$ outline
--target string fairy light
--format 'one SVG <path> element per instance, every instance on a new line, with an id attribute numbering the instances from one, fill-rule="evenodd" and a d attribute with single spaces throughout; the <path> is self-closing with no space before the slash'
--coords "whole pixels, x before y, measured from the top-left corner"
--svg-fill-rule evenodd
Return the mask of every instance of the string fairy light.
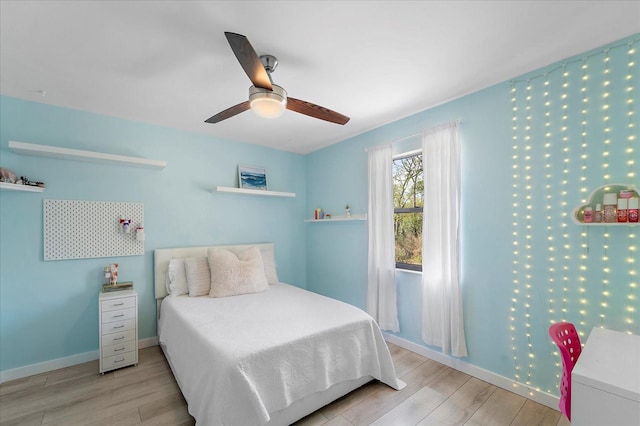
<path id="1" fill-rule="evenodd" d="M 637 166 L 634 160 L 634 155 L 636 144 L 636 140 L 634 116 L 634 100 L 636 97 L 633 77 L 635 69 L 637 69 L 634 57 L 635 51 L 634 44 L 630 42 L 628 45 L 627 57 L 628 55 L 628 64 L 627 74 L 625 79 L 627 84 L 626 90 L 627 96 L 628 138 L 628 145 L 627 149 L 629 170 L 627 174 L 630 183 L 632 184 L 636 176 Z M 636 322 L 635 317 L 638 304 L 637 293 L 637 276 L 636 263 L 637 255 L 636 234 L 631 227 L 628 236 L 628 258 L 629 292 L 627 296 L 626 319 L 626 324 L 629 333 L 632 333 Z"/>
<path id="2" fill-rule="evenodd" d="M 569 84 L 568 80 L 569 74 L 566 63 L 562 68 L 561 112 L 561 137 L 563 149 L 563 165 L 561 185 L 560 218 L 560 224 L 563 242 L 562 288 L 562 304 L 561 313 L 563 322 L 567 320 L 567 310 L 569 278 L 569 264 L 571 257 L 571 248 L 568 230 L 567 215 L 568 204 L 567 200 L 569 189 L 570 157 L 570 148 L 568 130 L 568 102 Z"/>
<path id="3" fill-rule="evenodd" d="M 528 366 L 526 380 L 525 382 L 531 395 L 531 379 L 533 374 L 534 364 L 533 365 L 534 356 L 531 333 L 531 291 L 533 279 L 532 273 L 533 269 L 532 238 L 532 209 L 534 204 L 532 192 L 532 152 L 531 129 L 532 125 L 531 121 L 532 117 L 531 105 L 532 97 L 532 84 L 529 80 L 526 85 L 524 143 L 524 173 L 525 215 L 525 280 L 524 287 L 525 293 L 524 297 L 525 317 L 525 334 L 527 339 L 528 353 Z"/>
<path id="4" fill-rule="evenodd" d="M 610 121 L 610 78 L 610 61 L 609 48 L 604 49 L 604 58 L 602 106 L 602 121 L 604 136 L 602 157 L 603 155 L 603 180 L 607 185 L 611 177 L 609 171 L 609 151 L 611 142 Z M 609 261 L 609 227 L 607 226 L 603 235 L 603 254 L 602 261 L 603 265 L 602 272 L 603 272 L 599 316 L 600 326 L 604 326 L 609 302 L 609 274 L 610 270 Z M 605 192 L 609 190 L 605 186 Z"/>
<path id="5" fill-rule="evenodd" d="M 516 85 L 512 83 L 511 88 L 512 118 L 513 178 L 513 244 L 514 248 L 513 273 L 513 292 L 510 317 L 511 345 L 514 363 L 514 387 L 520 380 L 520 372 L 521 368 L 518 356 L 517 343 L 516 339 L 517 333 L 516 320 L 517 308 L 519 301 L 519 270 L 520 266 L 519 257 L 520 252 L 518 239 L 519 221 L 518 209 L 519 205 L 518 199 L 520 175 L 519 164 L 518 109 L 517 102 L 517 89 Z"/>
<path id="6" fill-rule="evenodd" d="M 514 386 L 526 385 L 530 394 L 539 389 L 535 382 L 549 380 L 537 377 L 536 360 L 543 352 L 554 353 L 558 378 L 554 384 L 558 386 L 561 367 L 559 354 L 555 346 L 547 352 L 536 345 L 531 332 L 539 333 L 531 317 L 540 314 L 533 286 L 546 282 L 548 324 L 580 316 L 578 331 L 581 336 L 594 325 L 610 326 L 622 319 L 630 332 L 638 334 L 638 259 L 637 228 L 631 226 L 621 235 L 628 235 L 624 257 L 629 279 L 627 299 L 612 298 L 610 292 L 622 289 L 611 285 L 610 256 L 623 249 L 616 244 L 615 250 L 611 248 L 612 234 L 618 240 L 620 235 L 612 233 L 607 224 L 601 227 L 574 227 L 570 216 L 574 212 L 568 201 L 579 191 L 580 206 L 589 203 L 588 190 L 594 174 L 588 167 L 601 167 L 601 174 L 593 185 L 606 192 L 611 190 L 612 171 L 626 174 L 629 182 L 637 186 L 638 173 L 637 120 L 636 114 L 638 69 L 636 62 L 636 46 L 640 39 L 636 36 L 634 40 L 622 42 L 546 69 L 542 73 L 511 81 L 509 86 L 512 111 L 513 209 L 513 293 L 510 306 L 511 349 L 514 361 Z M 589 237 L 595 232 L 603 235 L 602 256 L 589 254 Z M 611 52 L 625 47 L 628 58 L 628 68 Z M 615 135 L 617 139 L 626 124 L 627 144 L 613 143 Z M 538 226 L 545 226 L 546 238 L 533 238 Z M 611 118 L 620 113 L 621 106 L 627 114 L 627 123 Z M 625 151 L 624 168 L 620 168 L 620 154 L 612 150 Z M 622 300 L 623 309 L 613 309 L 612 300 Z M 536 189 L 544 175 L 544 192 Z M 580 238 L 580 251 L 573 242 L 575 236 Z M 621 78 L 618 66 L 629 72 Z M 535 143 L 532 139 L 540 137 L 543 143 Z M 537 211 L 544 208 L 544 217 Z M 594 75 L 592 68 L 600 70 Z"/>
<path id="7" fill-rule="evenodd" d="M 552 143 L 551 120 L 549 92 L 549 80 L 548 75 L 545 72 L 543 86 L 544 84 L 544 112 L 545 140 L 544 147 L 545 169 L 545 207 L 546 233 L 548 256 L 548 305 L 549 321 L 550 325 L 555 322 L 554 318 L 555 312 L 555 296 L 554 292 L 555 276 L 555 252 L 553 220 L 552 211 L 553 211 L 552 200 Z M 554 349 L 557 346 L 553 345 Z"/>
<path id="8" fill-rule="evenodd" d="M 588 104 L 589 100 L 588 95 L 588 85 L 589 77 L 587 71 L 588 69 L 587 58 L 583 58 L 581 67 L 582 73 L 581 79 L 582 83 L 580 90 L 581 94 L 581 157 L 582 163 L 580 169 L 580 193 L 581 195 L 580 204 L 584 206 L 587 202 L 587 178 L 586 174 L 587 168 L 587 152 L 588 144 L 587 121 L 589 110 Z M 587 327 L 586 320 L 586 309 L 588 302 L 586 282 L 588 274 L 587 269 L 587 262 L 589 250 L 589 244 L 588 237 L 589 227 L 587 226 L 581 228 L 581 249 L 579 273 L 578 279 L 579 285 L 578 289 L 579 293 L 579 323 L 578 332 L 581 337 L 584 337 L 584 331 Z"/>
<path id="9" fill-rule="evenodd" d="M 546 234 L 548 257 L 547 261 L 548 301 L 548 307 L 549 325 L 556 323 L 555 292 L 555 237 L 552 199 L 553 175 L 552 165 L 553 139 L 553 135 L 551 127 L 551 114 L 550 87 L 549 74 L 545 72 L 543 84 L 544 90 L 543 94 L 544 100 L 544 143 L 545 175 L 545 189 L 544 193 L 545 201 L 545 206 Z M 556 375 L 555 388 L 558 389 L 560 382 L 561 360 L 559 352 L 556 345 L 549 339 L 549 345 L 554 356 L 557 374 Z M 551 393 L 551 388 L 546 390 Z"/>

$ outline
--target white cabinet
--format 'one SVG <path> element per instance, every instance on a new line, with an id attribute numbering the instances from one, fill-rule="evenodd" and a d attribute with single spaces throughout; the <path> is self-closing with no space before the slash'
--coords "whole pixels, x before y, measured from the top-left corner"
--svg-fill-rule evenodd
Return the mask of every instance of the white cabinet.
<path id="1" fill-rule="evenodd" d="M 594 328 L 591 333 L 579 358 L 572 372 L 571 424 L 580 426 L 587 425 L 599 426 L 603 425 L 636 426 L 640 424 L 640 336 L 602 328 Z"/>
<path id="2" fill-rule="evenodd" d="M 101 293 L 99 297 L 99 318 L 100 352 L 99 356 L 100 364 L 100 373 L 131 365 L 136 365 L 138 361 L 137 299 L 137 293 L 133 289 L 113 292 Z"/>

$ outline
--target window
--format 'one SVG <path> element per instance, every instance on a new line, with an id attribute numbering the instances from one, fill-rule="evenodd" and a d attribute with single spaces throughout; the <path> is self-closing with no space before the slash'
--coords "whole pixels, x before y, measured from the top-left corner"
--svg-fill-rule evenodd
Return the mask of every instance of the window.
<path id="1" fill-rule="evenodd" d="M 422 233 L 424 197 L 424 184 L 422 158 L 422 152 L 414 152 L 393 158 L 394 200 L 394 223 L 396 268 L 420 271 L 422 270 Z"/>

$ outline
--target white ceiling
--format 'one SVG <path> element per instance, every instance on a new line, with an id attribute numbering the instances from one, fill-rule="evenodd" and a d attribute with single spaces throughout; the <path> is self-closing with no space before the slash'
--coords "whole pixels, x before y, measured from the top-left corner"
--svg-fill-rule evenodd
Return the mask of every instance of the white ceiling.
<path id="1" fill-rule="evenodd" d="M 308 153 L 423 110 L 627 36 L 640 32 L 640 1 L 199 1 L 1 1 L 0 6 L 0 92 L 4 95 L 151 123 L 299 153 Z M 281 118 L 270 120 L 257 117 L 251 110 L 215 125 L 203 121 L 218 112 L 247 99 L 250 82 L 237 61 L 224 36 L 224 30 L 246 35 L 258 54 L 273 54 L 280 62 L 273 78 L 294 97 L 312 102 L 352 117 L 345 127 L 288 111 Z"/>

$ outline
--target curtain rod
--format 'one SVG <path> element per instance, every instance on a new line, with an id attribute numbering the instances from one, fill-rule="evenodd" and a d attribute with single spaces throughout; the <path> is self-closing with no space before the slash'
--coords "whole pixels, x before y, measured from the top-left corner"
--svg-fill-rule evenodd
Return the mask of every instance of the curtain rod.
<path id="1" fill-rule="evenodd" d="M 397 143 L 401 142 L 405 140 L 419 136 L 423 136 L 427 133 L 448 125 L 454 123 L 457 125 L 461 123 L 461 119 L 457 119 L 448 122 L 442 123 L 424 130 L 392 141 L 390 144 L 392 146 Z M 368 152 L 369 148 L 365 148 L 365 152 Z M 376 147 L 378 146 L 380 145 L 376 145 Z M 370 147 L 373 148 L 375 147 Z"/>

